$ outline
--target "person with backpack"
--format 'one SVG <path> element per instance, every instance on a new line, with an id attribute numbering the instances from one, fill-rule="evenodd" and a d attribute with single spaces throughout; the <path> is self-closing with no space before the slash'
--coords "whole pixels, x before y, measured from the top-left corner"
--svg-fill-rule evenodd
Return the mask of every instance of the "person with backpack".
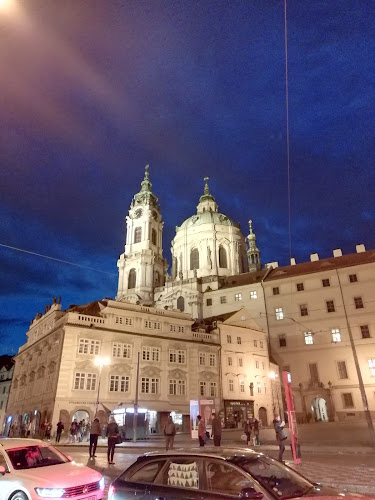
<path id="1" fill-rule="evenodd" d="M 174 439 L 174 438 L 176 434 L 176 427 L 171 416 L 169 416 L 166 424 L 164 427 L 164 433 L 166 441 L 166 449 L 168 452 L 168 449 L 173 449 Z"/>

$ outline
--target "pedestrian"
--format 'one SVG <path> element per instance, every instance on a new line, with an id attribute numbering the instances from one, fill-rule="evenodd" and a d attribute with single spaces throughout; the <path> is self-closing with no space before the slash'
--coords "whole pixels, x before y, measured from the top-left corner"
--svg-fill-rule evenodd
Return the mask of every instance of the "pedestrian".
<path id="1" fill-rule="evenodd" d="M 246 435 L 247 447 L 249 444 L 251 436 L 251 432 L 252 428 L 250 419 L 248 417 L 245 422 L 243 430 L 245 435 Z"/>
<path id="2" fill-rule="evenodd" d="M 167 422 L 165 426 L 164 427 L 164 434 L 166 442 L 166 449 L 168 452 L 168 449 L 173 449 L 174 439 L 174 438 L 176 434 L 176 427 L 171 416 L 168 416 Z"/>
<path id="3" fill-rule="evenodd" d="M 274 423 L 274 427 L 276 434 L 276 438 L 279 448 L 278 460 L 282 463 L 282 459 L 285 448 L 284 440 L 288 438 L 284 430 L 285 422 L 281 420 L 280 415 L 276 416 L 273 422 Z"/>
<path id="4" fill-rule="evenodd" d="M 205 443 L 206 431 L 205 425 L 201 415 L 199 415 L 197 416 L 198 424 L 198 435 L 200 446 L 203 447 Z"/>
<path id="5" fill-rule="evenodd" d="M 259 436 L 259 421 L 255 418 L 253 422 L 254 438 L 254 445 L 258 446 L 260 445 Z"/>
<path id="6" fill-rule="evenodd" d="M 212 416 L 213 417 L 212 422 L 212 431 L 214 442 L 214 446 L 220 446 L 221 442 L 222 428 L 220 419 L 217 417 L 215 413 L 213 413 Z"/>
<path id="7" fill-rule="evenodd" d="M 115 451 L 115 446 L 118 442 L 119 430 L 118 426 L 113 417 L 111 417 L 106 432 L 108 438 L 108 442 L 107 455 L 108 463 L 114 465 L 113 459 Z"/>
<path id="8" fill-rule="evenodd" d="M 49 422 L 47 422 L 45 430 L 45 436 L 48 441 L 50 441 L 51 437 L 52 424 Z"/>
<path id="9" fill-rule="evenodd" d="M 77 423 L 76 418 L 71 424 L 69 431 L 69 442 L 71 443 L 75 443 L 76 441 Z"/>
<path id="10" fill-rule="evenodd" d="M 61 434 L 64 428 L 64 424 L 62 423 L 61 418 L 57 424 L 56 437 L 56 439 L 55 437 L 56 443 L 60 442 Z"/>
<path id="11" fill-rule="evenodd" d="M 90 458 L 96 457 L 96 454 L 95 456 L 97 446 L 98 438 L 102 431 L 100 423 L 98 418 L 95 418 L 91 425 L 90 432 L 90 437 L 89 454 Z"/>

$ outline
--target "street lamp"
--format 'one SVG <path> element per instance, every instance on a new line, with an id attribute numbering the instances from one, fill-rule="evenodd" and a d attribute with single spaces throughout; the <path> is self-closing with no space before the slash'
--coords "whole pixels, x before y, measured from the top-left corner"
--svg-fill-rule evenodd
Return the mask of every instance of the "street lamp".
<path id="1" fill-rule="evenodd" d="M 94 419 L 97 416 L 99 403 L 100 385 L 101 375 L 103 367 L 104 366 L 108 366 L 110 363 L 110 359 L 107 357 L 97 356 L 94 360 L 94 362 L 95 366 L 99 367 L 98 387 L 97 396 L 97 400 L 95 404 L 96 408 L 95 415 Z"/>

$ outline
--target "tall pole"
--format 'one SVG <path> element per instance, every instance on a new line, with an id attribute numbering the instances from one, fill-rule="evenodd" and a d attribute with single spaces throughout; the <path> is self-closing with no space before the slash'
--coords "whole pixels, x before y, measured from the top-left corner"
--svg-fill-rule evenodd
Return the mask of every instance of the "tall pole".
<path id="1" fill-rule="evenodd" d="M 138 351 L 137 356 L 137 362 L 136 377 L 136 381 L 135 398 L 134 403 L 133 424 L 133 442 L 136 443 L 137 437 L 137 426 L 138 406 L 138 402 L 139 382 L 139 368 L 140 354 Z"/>
<path id="2" fill-rule="evenodd" d="M 101 375 L 103 366 L 101 363 L 99 366 L 98 387 L 97 396 L 95 415 L 94 419 L 95 418 L 96 418 L 98 413 L 99 399 L 100 389 L 100 385 Z"/>
<path id="3" fill-rule="evenodd" d="M 351 347 L 354 361 L 358 378 L 360 391 L 364 409 L 364 411 L 369 431 L 370 442 L 372 446 L 375 446 L 375 432 L 372 420 L 371 413 L 368 407 L 368 403 L 364 385 L 359 363 L 355 345 L 345 305 L 342 287 L 339 275 L 337 268 L 336 270 L 343 306 L 347 326 Z"/>

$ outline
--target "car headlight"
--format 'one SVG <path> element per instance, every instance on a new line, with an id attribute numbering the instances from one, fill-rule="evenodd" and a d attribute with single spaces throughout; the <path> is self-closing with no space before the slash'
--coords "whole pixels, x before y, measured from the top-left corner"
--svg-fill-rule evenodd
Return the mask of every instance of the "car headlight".
<path id="1" fill-rule="evenodd" d="M 35 488 L 35 490 L 38 496 L 45 498 L 61 498 L 65 492 L 65 490 L 60 488 Z"/>
<path id="2" fill-rule="evenodd" d="M 104 477 L 102 477 L 99 482 L 99 486 L 100 490 L 104 490 L 105 486 L 105 482 Z"/>

